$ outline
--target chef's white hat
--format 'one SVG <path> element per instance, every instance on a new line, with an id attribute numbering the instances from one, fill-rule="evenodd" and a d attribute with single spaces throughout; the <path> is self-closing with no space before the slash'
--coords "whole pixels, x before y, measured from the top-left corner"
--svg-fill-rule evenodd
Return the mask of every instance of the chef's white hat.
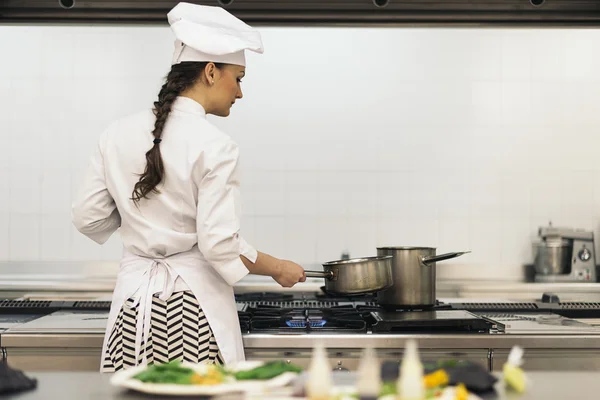
<path id="1" fill-rule="evenodd" d="M 256 30 L 220 7 L 205 6 L 181 2 L 168 13 L 168 20 L 172 30 L 176 36 L 175 47 L 172 64 L 177 64 L 184 61 L 208 61 L 245 66 L 245 49 L 260 53 L 264 51 L 260 33 Z"/>

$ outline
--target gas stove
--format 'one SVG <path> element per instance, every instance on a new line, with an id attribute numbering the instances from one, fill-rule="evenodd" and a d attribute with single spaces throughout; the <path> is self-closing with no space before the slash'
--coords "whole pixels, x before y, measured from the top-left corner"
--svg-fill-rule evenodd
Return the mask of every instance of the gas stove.
<path id="1" fill-rule="evenodd" d="M 318 293 L 304 292 L 273 292 L 236 294 L 236 302 L 241 329 L 244 334 L 279 334 L 284 335 L 313 334 L 401 334 L 405 333 L 444 334 L 528 333 L 542 331 L 549 333 L 584 332 L 589 327 L 574 323 L 574 318 L 600 319 L 600 303 L 578 302 L 561 302 L 555 295 L 544 295 L 540 301 L 519 303 L 515 302 L 438 302 L 430 309 L 415 309 L 387 310 L 378 305 L 374 295 L 340 297 L 323 292 Z M 5 316 L 4 324 L 0 323 L 0 335 L 10 325 L 32 325 L 22 319 L 47 320 L 40 317 L 52 315 L 49 321 L 59 318 L 74 319 L 66 314 L 77 315 L 89 313 L 108 313 L 111 301 L 13 300 L 0 300 L 0 316 Z M 598 333 L 595 327 L 588 332 Z M 87 320 L 85 323 L 95 329 Z"/>

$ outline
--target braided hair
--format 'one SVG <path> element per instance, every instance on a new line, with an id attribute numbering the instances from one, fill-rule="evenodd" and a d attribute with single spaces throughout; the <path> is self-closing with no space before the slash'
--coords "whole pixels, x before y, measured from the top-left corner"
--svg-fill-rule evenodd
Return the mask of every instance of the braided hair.
<path id="1" fill-rule="evenodd" d="M 158 97 L 158 101 L 154 102 L 153 112 L 156 117 L 152 133 L 155 139 L 153 147 L 145 154 L 147 163 L 144 171 L 140 176 L 139 181 L 135 184 L 131 199 L 137 204 L 142 198 L 146 198 L 151 192 L 160 193 L 157 187 L 164 178 L 164 168 L 159 145 L 164 127 L 171 111 L 172 105 L 176 98 L 182 93 L 193 86 L 198 79 L 208 63 L 204 62 L 183 62 L 172 66 L 160 91 Z M 215 63 L 216 68 L 220 68 L 223 66 Z"/>

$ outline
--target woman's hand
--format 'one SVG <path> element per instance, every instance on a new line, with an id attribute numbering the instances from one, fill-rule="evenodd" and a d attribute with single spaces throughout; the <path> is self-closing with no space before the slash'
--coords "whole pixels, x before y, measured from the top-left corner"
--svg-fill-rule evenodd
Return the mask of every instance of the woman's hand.
<path id="1" fill-rule="evenodd" d="M 261 252 L 258 252 L 257 261 L 253 263 L 243 256 L 240 257 L 251 274 L 270 276 L 283 287 L 291 287 L 300 282 L 304 282 L 306 279 L 306 275 L 303 267 L 289 260 L 282 260 Z"/>
<path id="2" fill-rule="evenodd" d="M 291 261 L 287 260 L 280 260 L 280 263 L 278 263 L 278 271 L 273 275 L 273 279 L 283 287 L 290 287 L 294 286 L 297 282 L 304 282 L 306 279 L 306 275 L 304 269 L 299 265 Z"/>

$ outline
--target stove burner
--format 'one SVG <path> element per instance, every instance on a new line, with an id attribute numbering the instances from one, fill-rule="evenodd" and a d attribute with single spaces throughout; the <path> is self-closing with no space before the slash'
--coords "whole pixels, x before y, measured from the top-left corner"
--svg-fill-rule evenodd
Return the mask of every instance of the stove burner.
<path id="1" fill-rule="evenodd" d="M 250 322 L 250 328 L 253 333 L 309 333 L 313 332 L 324 333 L 345 333 L 349 332 L 366 333 L 366 323 L 362 315 L 351 305 L 347 306 L 343 306 L 320 309 L 312 309 L 308 308 L 292 309 L 259 308 L 254 311 L 254 315 Z"/>
<path id="2" fill-rule="evenodd" d="M 324 326 L 327 322 L 327 320 L 290 320 L 286 321 L 286 326 L 293 328 L 303 328 L 307 327 L 312 328 L 320 328 Z"/>

